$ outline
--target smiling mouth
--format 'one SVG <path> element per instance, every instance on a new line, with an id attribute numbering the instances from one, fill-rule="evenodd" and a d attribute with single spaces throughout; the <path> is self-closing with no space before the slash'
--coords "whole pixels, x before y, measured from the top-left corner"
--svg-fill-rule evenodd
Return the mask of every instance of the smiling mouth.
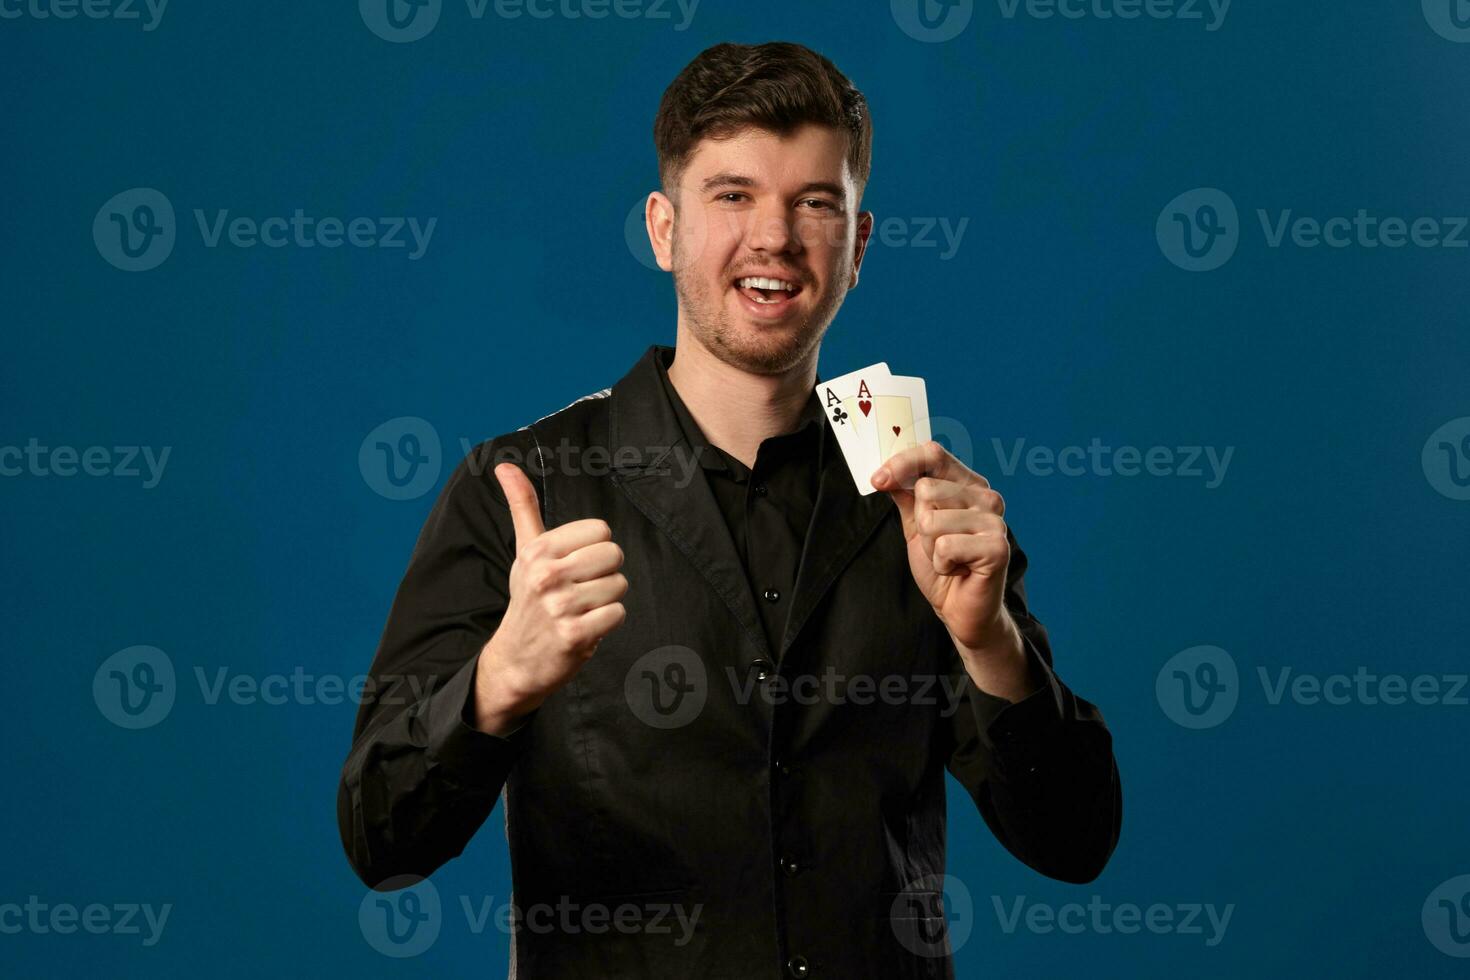
<path id="1" fill-rule="evenodd" d="M 753 303 L 762 306 L 780 307 L 789 302 L 802 291 L 802 286 L 795 281 L 777 278 L 755 276 L 738 278 L 734 282 L 737 291 L 744 297 Z"/>

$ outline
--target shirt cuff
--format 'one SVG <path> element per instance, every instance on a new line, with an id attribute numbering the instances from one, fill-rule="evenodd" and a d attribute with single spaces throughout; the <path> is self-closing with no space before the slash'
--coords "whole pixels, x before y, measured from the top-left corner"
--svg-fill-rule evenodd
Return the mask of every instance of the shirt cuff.
<path id="1" fill-rule="evenodd" d="M 1022 634 L 1023 649 L 1032 676 L 1040 680 L 1040 688 L 1019 701 L 1014 702 L 983 692 L 971 681 L 968 686 L 970 704 L 982 742 L 995 752 L 1004 753 L 1026 746 L 1046 742 L 1064 722 L 1064 688 L 1029 637 Z"/>
<path id="2" fill-rule="evenodd" d="M 514 755 L 518 753 L 527 726 L 525 721 L 512 732 L 501 736 L 480 731 L 469 724 L 478 659 L 475 655 L 430 698 L 426 719 L 429 739 L 428 754 L 434 762 L 456 776 L 463 774 L 467 782 L 480 783 L 489 769 L 507 768 Z"/>

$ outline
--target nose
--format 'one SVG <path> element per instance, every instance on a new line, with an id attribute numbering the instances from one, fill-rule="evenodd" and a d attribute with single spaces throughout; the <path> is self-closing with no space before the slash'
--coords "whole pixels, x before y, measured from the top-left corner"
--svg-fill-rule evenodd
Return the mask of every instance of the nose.
<path id="1" fill-rule="evenodd" d="M 761 206 L 752 213 L 745 235 L 747 246 L 752 250 L 783 254 L 799 252 L 801 248 L 801 241 L 794 224 L 793 217 L 782 202 L 772 201 Z"/>

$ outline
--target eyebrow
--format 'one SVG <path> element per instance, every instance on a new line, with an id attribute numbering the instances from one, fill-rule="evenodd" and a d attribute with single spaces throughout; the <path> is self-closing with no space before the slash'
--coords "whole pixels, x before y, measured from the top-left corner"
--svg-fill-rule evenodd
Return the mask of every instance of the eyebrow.
<path id="1" fill-rule="evenodd" d="M 758 182 L 751 177 L 729 172 L 720 172 L 706 179 L 700 184 L 702 192 L 708 192 L 720 187 L 741 187 L 752 188 L 758 186 Z M 796 191 L 798 195 L 814 192 L 823 192 L 839 199 L 845 198 L 843 186 L 830 182 L 816 181 L 806 183 Z"/>

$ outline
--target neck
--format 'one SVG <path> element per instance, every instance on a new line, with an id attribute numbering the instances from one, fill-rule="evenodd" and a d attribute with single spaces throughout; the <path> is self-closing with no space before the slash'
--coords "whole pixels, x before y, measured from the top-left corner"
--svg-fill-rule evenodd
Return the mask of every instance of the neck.
<path id="1" fill-rule="evenodd" d="M 677 331 L 676 356 L 668 371 L 669 380 L 709 442 L 751 468 L 762 440 L 793 431 L 815 384 L 817 350 L 785 372 L 769 375 L 749 373 L 721 360 L 701 345 L 681 323 Z"/>

